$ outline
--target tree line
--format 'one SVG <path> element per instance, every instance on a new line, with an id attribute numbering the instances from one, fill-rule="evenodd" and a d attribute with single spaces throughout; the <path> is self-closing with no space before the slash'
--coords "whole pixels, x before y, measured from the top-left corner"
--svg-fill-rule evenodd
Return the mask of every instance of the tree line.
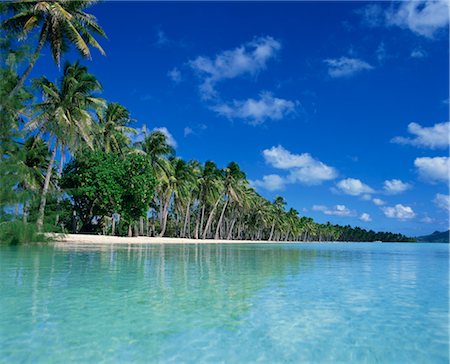
<path id="1" fill-rule="evenodd" d="M 56 82 L 43 77 L 28 79 L 44 47 L 49 47 L 56 65 L 60 65 L 62 54 L 72 46 L 79 50 L 82 56 L 91 58 L 90 46 L 104 52 L 95 37 L 106 35 L 93 16 L 84 10 L 94 1 L 57 1 L 22 1 L 6 4 L 0 9 L 6 18 L 1 24 L 0 115 L 1 119 L 0 174 L 1 190 L 0 223 L 5 236 L 21 235 L 21 240 L 34 240 L 44 231 L 79 232 L 124 235 L 166 236 L 199 239 L 230 239 L 284 241 L 409 241 L 402 234 L 382 233 L 346 226 L 316 223 L 310 218 L 300 215 L 294 208 L 286 209 L 286 202 L 280 195 L 270 202 L 254 190 L 237 163 L 232 162 L 221 168 L 212 161 L 201 162 L 194 160 L 186 161 L 176 156 L 164 133 L 156 131 L 146 134 L 140 141 L 132 142 L 137 131 L 130 126 L 134 122 L 125 106 L 99 97 L 103 87 L 81 62 L 65 63 Z M 36 42 L 31 34 L 39 34 Z"/>

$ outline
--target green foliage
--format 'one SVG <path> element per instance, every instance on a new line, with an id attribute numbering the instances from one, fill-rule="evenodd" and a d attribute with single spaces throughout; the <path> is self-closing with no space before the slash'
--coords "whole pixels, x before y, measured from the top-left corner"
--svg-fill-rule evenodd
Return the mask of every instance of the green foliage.
<path id="1" fill-rule="evenodd" d="M 0 244 L 8 244 L 13 245 L 35 243 L 50 242 L 51 238 L 43 234 L 39 233 L 34 225 L 22 222 L 23 221 L 5 221 L 0 223 Z"/>
<path id="2" fill-rule="evenodd" d="M 78 154 L 65 168 L 61 181 L 61 186 L 69 195 L 74 203 L 74 208 L 82 223 L 81 231 L 95 231 L 98 219 L 106 216 L 110 216 L 114 213 L 119 213 L 124 221 L 131 223 L 144 216 L 148 210 L 155 186 L 155 181 L 150 163 L 144 156 L 137 154 L 120 155 L 111 153 L 107 153 L 99 150 L 91 151 L 86 150 Z"/>
<path id="3" fill-rule="evenodd" d="M 147 212 L 154 194 L 155 180 L 152 167 L 148 159 L 139 154 L 129 154 L 121 158 L 122 175 L 119 182 L 122 189 L 120 209 L 119 212 L 128 223 L 132 223 L 141 217 L 145 216 Z"/>

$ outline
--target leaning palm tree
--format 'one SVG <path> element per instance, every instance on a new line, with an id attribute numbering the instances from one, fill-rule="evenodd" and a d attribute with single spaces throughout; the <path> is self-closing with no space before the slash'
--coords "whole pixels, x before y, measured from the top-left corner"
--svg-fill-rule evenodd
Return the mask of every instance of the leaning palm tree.
<path id="1" fill-rule="evenodd" d="M 225 213 L 228 206 L 231 202 L 234 202 L 241 205 L 241 197 L 246 186 L 246 176 L 237 163 L 232 162 L 223 170 L 224 179 L 223 183 L 224 187 L 223 192 L 224 203 L 222 209 L 216 228 L 215 239 L 219 239 L 220 231 Z"/>
<path id="2" fill-rule="evenodd" d="M 98 146 L 108 153 L 111 152 L 122 153 L 125 148 L 130 145 L 131 141 L 129 135 L 132 134 L 136 134 L 136 130 L 128 126 L 132 121 L 128 110 L 123 106 L 117 103 L 108 103 L 106 108 L 97 113 L 98 126 L 99 132 L 98 130 L 99 137 L 97 141 Z"/>
<path id="3" fill-rule="evenodd" d="M 48 166 L 41 196 L 37 221 L 38 230 L 42 230 L 47 194 L 55 160 L 58 148 L 62 159 L 67 148 L 72 152 L 86 147 L 93 148 L 93 135 L 92 131 L 93 119 L 93 112 L 104 106 L 105 102 L 94 94 L 101 89 L 101 85 L 92 74 L 88 73 L 87 68 L 78 63 L 72 64 L 67 63 L 64 68 L 64 72 L 59 84 L 55 84 L 44 77 L 39 79 L 36 83 L 43 96 L 43 102 L 34 106 L 35 117 L 25 125 L 25 130 L 37 130 L 38 134 L 48 134 L 48 144 L 53 145 L 53 149 Z"/>
<path id="4" fill-rule="evenodd" d="M 203 170 L 203 174 L 201 184 L 202 190 L 202 194 L 200 202 L 201 208 L 200 235 L 203 230 L 203 240 L 207 237 L 215 213 L 221 199 L 223 188 L 223 176 L 213 161 L 207 161 Z M 203 226 L 203 222 L 207 206 L 211 206 L 207 220 L 204 229 Z"/>
<path id="5" fill-rule="evenodd" d="M 72 44 L 79 50 L 83 57 L 91 58 L 89 46 L 96 47 L 104 56 L 105 52 L 96 40 L 92 34 L 106 36 L 104 32 L 93 15 L 83 12 L 85 8 L 97 2 L 92 0 L 56 0 L 46 1 L 20 0 L 10 2 L 6 7 L 6 11 L 13 15 L 9 18 L 2 22 L 2 28 L 17 33 L 20 39 L 24 39 L 34 30 L 39 31 L 38 43 L 28 65 L 9 95 L 10 98 L 21 88 L 34 66 L 44 46 L 49 45 L 55 62 L 59 66 L 62 53 Z"/>

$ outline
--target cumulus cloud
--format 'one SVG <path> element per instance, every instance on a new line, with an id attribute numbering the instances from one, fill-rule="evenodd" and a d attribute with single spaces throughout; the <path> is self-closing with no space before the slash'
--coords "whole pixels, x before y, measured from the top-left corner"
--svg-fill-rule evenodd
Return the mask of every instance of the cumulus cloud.
<path id="1" fill-rule="evenodd" d="M 385 203 L 386 202 L 378 198 L 374 198 L 372 201 L 375 205 L 380 206 L 384 205 Z"/>
<path id="2" fill-rule="evenodd" d="M 158 131 L 162 133 L 166 136 L 167 140 L 167 143 L 174 148 L 178 147 L 177 146 L 177 143 L 174 137 L 173 136 L 166 127 L 157 127 L 151 130 L 153 131 L 150 132 Z"/>
<path id="3" fill-rule="evenodd" d="M 372 221 L 371 216 L 367 213 L 362 213 L 359 218 L 361 221 L 368 222 Z"/>
<path id="4" fill-rule="evenodd" d="M 337 59 L 327 59 L 323 61 L 328 65 L 328 73 L 331 77 L 335 78 L 348 77 L 353 75 L 362 71 L 369 70 L 373 69 L 373 66 L 366 62 L 360 59 L 344 57 L 341 57 Z"/>
<path id="5" fill-rule="evenodd" d="M 174 67 L 172 70 L 168 71 L 167 76 L 175 83 L 180 83 L 182 80 L 181 73 L 177 67 Z"/>
<path id="6" fill-rule="evenodd" d="M 429 127 L 423 127 L 418 124 L 413 122 L 408 125 L 408 132 L 414 136 L 410 138 L 399 136 L 392 139 L 392 142 L 400 144 L 407 144 L 415 146 L 433 149 L 440 148 L 446 148 L 449 146 L 449 142 L 450 122 L 437 123 L 433 126 Z"/>
<path id="7" fill-rule="evenodd" d="M 449 182 L 450 161 L 449 157 L 422 157 L 420 158 L 416 158 L 414 162 L 415 167 L 416 167 L 421 178 L 432 183 L 439 182 Z"/>
<path id="8" fill-rule="evenodd" d="M 411 188 L 411 184 L 400 181 L 402 180 L 395 179 L 391 179 L 393 180 L 385 180 L 384 183 L 384 190 L 389 194 L 398 194 L 403 192 Z"/>
<path id="9" fill-rule="evenodd" d="M 281 47 L 281 43 L 277 40 L 269 36 L 257 38 L 234 49 L 221 52 L 212 58 L 203 56 L 200 56 L 189 62 L 190 67 L 196 72 L 201 79 L 200 91 L 203 98 L 207 100 L 217 96 L 215 88 L 216 84 L 221 81 L 227 79 L 231 79 L 245 75 L 255 75 L 259 72 L 265 69 L 268 61 L 276 57 Z"/>
<path id="10" fill-rule="evenodd" d="M 432 38 L 438 31 L 447 27 L 449 23 L 448 2 L 446 1 L 441 1 L 427 0 L 425 1 L 406 1 L 399 4 L 388 9 L 385 14 L 386 24 L 390 26 L 397 26 L 403 29 L 408 29 L 416 34 L 429 38 Z"/>
<path id="11" fill-rule="evenodd" d="M 286 181 L 280 176 L 276 174 L 272 174 L 270 175 L 263 176 L 262 180 L 259 180 L 251 181 L 251 185 L 257 188 L 259 187 L 265 189 L 269 191 L 275 191 L 284 189 Z"/>
<path id="12" fill-rule="evenodd" d="M 395 3 L 388 7 L 383 7 L 377 4 L 373 4 L 366 6 L 358 11 L 362 15 L 363 23 L 368 26 L 373 27 L 381 26 L 390 27 L 398 27 L 402 29 L 406 29 L 420 36 L 432 38 L 440 31 L 445 29 L 449 25 L 448 6 L 448 1 L 423 0 L 421 1 L 404 1 Z"/>
<path id="13" fill-rule="evenodd" d="M 320 211 L 327 215 L 331 215 L 344 217 L 349 216 L 354 216 L 354 212 L 353 212 L 344 205 L 336 205 L 332 207 L 331 208 L 323 205 L 312 205 L 312 210 L 316 211 Z"/>
<path id="14" fill-rule="evenodd" d="M 359 196 L 361 195 L 373 193 L 374 191 L 372 188 L 362 182 L 361 180 L 352 178 L 348 178 L 340 181 L 336 184 L 336 185 L 339 191 L 345 194 L 353 196 Z"/>
<path id="15" fill-rule="evenodd" d="M 299 104 L 298 101 L 292 101 L 274 97 L 270 92 L 263 92 L 259 95 L 259 99 L 235 100 L 230 103 L 224 103 L 215 105 L 210 108 L 223 117 L 231 119 L 243 119 L 254 125 L 260 124 L 267 120 L 279 120 L 286 116 L 295 112 L 296 106 Z"/>
<path id="16" fill-rule="evenodd" d="M 408 206 L 405 206 L 401 204 L 396 204 L 395 206 L 389 207 L 383 207 L 381 208 L 385 216 L 389 218 L 395 218 L 401 220 L 411 219 L 415 217 L 416 216 L 412 208 Z"/>
<path id="17" fill-rule="evenodd" d="M 437 207 L 446 211 L 450 212 L 450 196 L 448 195 L 437 193 L 433 201 Z"/>
<path id="18" fill-rule="evenodd" d="M 295 154 L 290 152 L 280 145 L 262 151 L 265 159 L 266 163 L 277 169 L 289 170 L 289 174 L 286 180 L 290 183 L 298 182 L 309 185 L 321 184 L 324 181 L 335 179 L 337 176 L 337 171 L 333 168 L 314 158 L 309 153 Z"/>

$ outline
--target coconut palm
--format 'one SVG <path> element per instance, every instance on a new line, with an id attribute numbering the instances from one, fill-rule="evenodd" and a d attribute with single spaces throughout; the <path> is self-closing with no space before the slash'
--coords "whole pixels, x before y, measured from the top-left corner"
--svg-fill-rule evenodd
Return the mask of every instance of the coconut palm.
<path id="1" fill-rule="evenodd" d="M 125 148 L 131 144 L 131 141 L 129 135 L 137 133 L 135 129 L 128 126 L 132 121 L 128 110 L 120 104 L 111 102 L 107 104 L 106 108 L 97 113 L 99 139 L 97 139 L 98 146 L 106 152 L 111 152 L 122 153 Z"/>
<path id="2" fill-rule="evenodd" d="M 101 85 L 92 74 L 88 73 L 87 68 L 77 62 L 74 64 L 66 63 L 61 80 L 56 85 L 44 77 L 38 80 L 36 84 L 43 96 L 43 102 L 34 106 L 35 117 L 25 125 L 25 130 L 37 130 L 38 135 L 45 133 L 49 134 L 48 143 L 53 148 L 47 170 L 41 196 L 37 221 L 38 230 L 42 230 L 47 195 L 56 155 L 58 148 L 63 159 L 66 147 L 72 152 L 87 146 L 93 148 L 93 136 L 92 132 L 93 118 L 92 112 L 104 106 L 104 101 L 94 94 L 101 90 Z"/>
<path id="3" fill-rule="evenodd" d="M 136 147 L 146 154 L 150 161 L 157 181 L 157 185 L 155 191 L 154 204 L 154 208 L 159 210 L 159 217 L 160 227 L 162 227 L 165 214 L 165 201 L 170 201 L 170 198 L 168 189 L 171 176 L 173 176 L 173 167 L 169 160 L 169 158 L 175 154 L 174 148 L 169 144 L 166 135 L 159 131 L 154 131 L 150 135 L 145 136 L 144 140 L 135 144 Z"/>
<path id="4" fill-rule="evenodd" d="M 79 50 L 83 57 L 91 58 L 89 46 L 95 47 L 104 55 L 104 51 L 92 34 L 106 36 L 104 32 L 93 15 L 83 12 L 85 8 L 97 2 L 92 0 L 61 0 L 43 1 L 21 0 L 8 3 L 6 12 L 12 13 L 11 17 L 2 22 L 2 27 L 7 30 L 18 34 L 20 39 L 25 39 L 34 30 L 39 31 L 38 43 L 28 65 L 9 95 L 10 98 L 21 88 L 34 66 L 44 46 L 48 44 L 55 62 L 59 67 L 62 53 L 69 49 L 72 44 Z"/>
<path id="5" fill-rule="evenodd" d="M 232 161 L 223 171 L 223 197 L 224 201 L 222 209 L 216 228 L 215 239 L 219 239 L 219 234 L 222 223 L 227 206 L 232 202 L 239 204 L 241 203 L 241 198 L 245 187 L 246 177 L 244 172 L 240 168 L 238 164 Z"/>
<path id="6" fill-rule="evenodd" d="M 214 215 L 219 204 L 222 196 L 223 186 L 223 176 L 221 172 L 217 167 L 215 163 L 211 161 L 207 161 L 203 172 L 202 181 L 202 187 L 203 195 L 201 201 L 202 208 L 200 228 L 204 227 L 203 226 L 203 219 L 205 216 L 206 207 L 209 205 L 211 208 L 202 234 L 203 240 L 207 237 Z"/>

